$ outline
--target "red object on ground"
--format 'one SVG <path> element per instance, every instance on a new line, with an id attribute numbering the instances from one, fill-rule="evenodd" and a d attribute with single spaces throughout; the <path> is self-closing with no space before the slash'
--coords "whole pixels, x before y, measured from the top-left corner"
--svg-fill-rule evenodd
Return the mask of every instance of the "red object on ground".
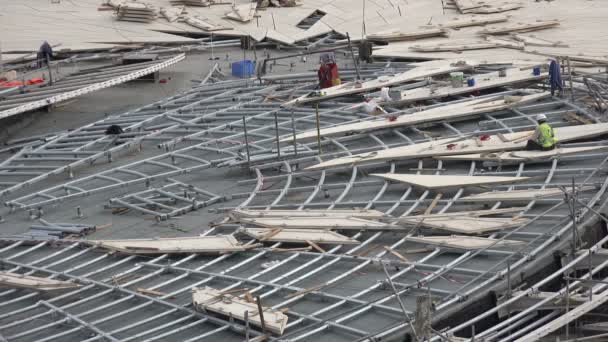
<path id="1" fill-rule="evenodd" d="M 451 143 L 453 144 L 449 144 L 446 146 L 448 150 L 452 150 L 458 145 L 456 144 L 455 144 Z"/>
<path id="2" fill-rule="evenodd" d="M 32 85 L 37 84 L 44 83 L 44 80 L 41 78 L 33 78 L 35 79 L 31 79 L 24 82 L 18 81 L 2 82 L 0 83 L 0 87 L 14 87 L 26 85 Z"/>
<path id="3" fill-rule="evenodd" d="M 393 122 L 397 120 L 397 116 L 391 115 L 392 116 L 388 116 L 388 120 L 389 122 Z"/>
<path id="4" fill-rule="evenodd" d="M 481 141 L 486 141 L 491 139 L 491 136 L 489 135 L 481 135 L 480 138 Z"/>
<path id="5" fill-rule="evenodd" d="M 325 64 L 321 65 L 318 71 L 318 77 L 320 86 L 322 89 L 331 87 L 339 84 L 339 74 L 337 64 L 333 63 L 328 63 L 330 64 Z"/>
<path id="6" fill-rule="evenodd" d="M 159 83 L 165 84 L 163 83 L 167 83 L 167 79 L 161 79 L 160 78 Z"/>

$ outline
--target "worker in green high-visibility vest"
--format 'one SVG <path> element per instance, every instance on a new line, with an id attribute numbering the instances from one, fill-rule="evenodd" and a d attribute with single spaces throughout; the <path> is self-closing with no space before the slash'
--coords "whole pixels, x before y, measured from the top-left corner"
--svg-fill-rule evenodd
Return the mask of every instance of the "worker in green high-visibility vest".
<path id="1" fill-rule="evenodd" d="M 538 114 L 536 118 L 538 125 L 534 132 L 530 138 L 527 142 L 526 150 L 539 150 L 546 151 L 551 150 L 555 148 L 558 141 L 554 134 L 553 128 L 547 123 L 547 119 L 546 115 L 542 114 Z"/>

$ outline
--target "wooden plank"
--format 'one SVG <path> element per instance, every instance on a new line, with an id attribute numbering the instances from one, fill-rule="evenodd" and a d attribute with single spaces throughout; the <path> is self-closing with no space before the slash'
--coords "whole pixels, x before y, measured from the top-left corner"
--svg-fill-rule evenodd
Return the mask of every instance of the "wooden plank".
<path id="1" fill-rule="evenodd" d="M 499 27 L 490 27 L 478 32 L 478 34 L 483 35 L 493 34 L 491 35 L 499 34 L 507 34 L 517 32 L 527 32 L 545 29 L 555 27 L 560 25 L 559 21 L 555 20 L 551 20 L 545 21 L 539 20 L 532 23 L 519 23 L 511 25 Z"/>
<path id="2" fill-rule="evenodd" d="M 477 250 L 487 248 L 497 248 L 518 246 L 525 245 L 525 242 L 513 240 L 501 240 L 489 238 L 455 235 L 449 236 L 427 236 L 411 237 L 405 238 L 409 241 L 435 246 L 468 250 Z"/>
<path id="3" fill-rule="evenodd" d="M 437 193 L 435 197 L 427 209 L 425 210 L 424 215 L 430 215 L 432 211 L 436 206 L 439 200 L 442 198 L 443 194 L 441 193 Z"/>
<path id="4" fill-rule="evenodd" d="M 484 202 L 499 201 L 503 202 L 514 201 L 528 201 L 545 198 L 563 197 L 564 193 L 561 189 L 553 188 L 546 189 L 535 189 L 519 190 L 486 192 L 467 196 L 460 198 L 460 201 L 469 202 Z M 577 191 L 582 192 L 595 190 L 596 188 L 592 186 L 586 186 L 578 189 Z"/>
<path id="5" fill-rule="evenodd" d="M 259 313 L 257 303 L 252 303 L 235 295 L 227 294 L 222 294 L 219 290 L 208 287 L 204 288 L 197 288 L 193 289 L 192 300 L 195 307 L 224 315 L 233 317 L 240 320 L 244 320 L 246 311 L 248 313 L 250 325 L 261 326 L 262 322 Z M 265 327 L 270 331 L 279 335 L 282 335 L 287 324 L 288 316 L 279 310 L 275 310 L 269 307 L 262 307 Z"/>
<path id="6" fill-rule="evenodd" d="M 500 231 L 506 229 L 518 227 L 530 221 L 523 218 L 514 219 L 510 218 L 491 218 L 475 217 L 445 216 L 436 218 L 429 217 L 422 219 L 410 219 L 404 218 L 400 220 L 400 223 L 408 223 L 412 225 L 420 225 L 424 227 L 462 234 L 481 234 L 491 232 Z"/>
<path id="7" fill-rule="evenodd" d="M 326 251 L 322 248 L 319 246 L 314 242 L 310 240 L 306 240 L 306 244 L 307 243 L 314 249 L 321 253 L 326 253 Z"/>
<path id="8" fill-rule="evenodd" d="M 503 152 L 479 154 L 470 154 L 451 156 L 442 156 L 434 157 L 435 159 L 444 160 L 490 161 L 501 162 L 508 162 L 515 163 L 537 161 L 550 161 L 557 158 L 558 159 L 563 156 L 578 155 L 593 152 L 603 152 L 608 150 L 608 146 L 590 146 L 588 147 L 568 147 L 558 148 L 548 151 L 523 151 Z"/>
<path id="9" fill-rule="evenodd" d="M 244 251 L 250 248 L 255 248 L 252 246 L 247 246 L 241 245 L 232 235 L 218 235 L 214 236 L 187 237 L 177 238 L 139 239 L 111 240 L 96 240 L 82 241 L 92 245 L 129 254 L 154 254 L 177 253 L 223 253 L 240 251 Z"/>
<path id="10" fill-rule="evenodd" d="M 510 142 L 504 142 L 495 135 L 489 136 L 483 142 L 483 146 L 478 148 L 473 139 L 462 139 L 455 141 L 455 138 L 446 138 L 433 141 L 363 153 L 322 162 L 304 169 L 309 170 L 315 170 L 356 165 L 385 161 L 415 159 L 419 158 L 480 153 L 488 153 L 500 151 L 511 151 L 524 149 L 526 145 L 526 140 L 514 141 L 531 135 L 534 131 L 524 131 L 515 133 L 501 134 Z M 608 133 L 608 123 L 599 123 L 591 125 L 570 126 L 553 128 L 555 135 L 561 143 L 575 140 L 590 138 Z"/>
<path id="11" fill-rule="evenodd" d="M 360 242 L 356 240 L 329 230 L 315 229 L 282 229 L 277 233 L 263 240 L 264 241 L 298 243 L 307 243 L 307 241 L 312 241 L 316 243 L 329 244 L 346 244 L 350 245 L 359 244 Z M 240 232 L 257 239 L 262 239 L 269 232 L 273 229 L 265 228 L 243 228 L 238 231 Z"/>
<path id="12" fill-rule="evenodd" d="M 456 17 L 451 20 L 429 25 L 429 27 L 452 28 L 460 28 L 474 26 L 482 26 L 490 24 L 497 23 L 506 22 L 509 18 L 504 15 L 497 15 L 495 16 L 462 16 Z"/>
<path id="13" fill-rule="evenodd" d="M 399 127 L 409 126 L 422 123 L 430 123 L 440 121 L 444 121 L 453 122 L 458 120 L 462 120 L 488 113 L 504 110 L 535 102 L 550 97 L 550 92 L 542 92 L 542 93 L 527 95 L 518 97 L 506 96 L 498 96 L 481 99 L 473 99 L 468 101 L 442 106 L 420 111 L 415 113 L 402 115 L 393 120 L 388 118 L 383 118 L 379 120 L 367 121 L 361 121 L 349 123 L 342 123 L 333 127 L 323 128 L 319 131 L 322 137 L 337 136 L 357 132 L 365 132 L 383 129 L 389 129 Z M 317 133 L 316 129 L 296 134 L 296 140 L 307 140 L 316 139 Z M 279 142 L 289 142 L 293 141 L 293 136 L 284 136 Z"/>
<path id="14" fill-rule="evenodd" d="M 366 219 L 381 219 L 387 216 L 382 212 L 377 210 L 367 209 L 332 209 L 328 210 L 320 209 L 290 210 L 283 210 L 279 209 L 265 210 L 239 209 L 235 209 L 230 214 L 231 218 L 237 221 L 241 218 L 270 217 L 323 217 L 346 218 L 352 217 Z"/>
<path id="15" fill-rule="evenodd" d="M 430 28 L 426 29 L 414 31 L 390 30 L 381 31 L 373 33 L 367 35 L 366 38 L 373 41 L 388 42 L 401 41 L 414 40 L 433 37 L 448 37 L 449 35 L 448 31 L 443 28 Z"/>
<path id="16" fill-rule="evenodd" d="M 427 189 L 437 189 L 453 187 L 460 187 L 475 186 L 493 184 L 509 184 L 526 181 L 530 177 L 513 177 L 491 176 L 463 176 L 441 175 L 429 175 L 407 174 L 383 173 L 385 174 L 369 174 L 372 176 L 403 183 Z"/>
<path id="17" fill-rule="evenodd" d="M 78 288 L 81 285 L 70 281 L 64 281 L 47 278 L 32 276 L 9 272 L 0 272 L 0 286 L 6 287 L 17 288 L 30 289 L 38 291 L 43 291 L 45 292 Z"/>
<path id="18" fill-rule="evenodd" d="M 242 218 L 239 222 L 244 223 L 252 224 L 263 227 L 290 229 L 388 229 L 390 228 L 395 229 L 385 223 L 374 221 L 355 218 L 336 218 L 314 217 L 298 218 L 300 217 L 283 217 L 281 218 Z"/>
<path id="19" fill-rule="evenodd" d="M 401 260 L 405 262 L 409 262 L 409 260 L 399 253 L 391 248 L 390 246 L 383 246 L 384 249 L 388 252 L 395 256 Z"/>

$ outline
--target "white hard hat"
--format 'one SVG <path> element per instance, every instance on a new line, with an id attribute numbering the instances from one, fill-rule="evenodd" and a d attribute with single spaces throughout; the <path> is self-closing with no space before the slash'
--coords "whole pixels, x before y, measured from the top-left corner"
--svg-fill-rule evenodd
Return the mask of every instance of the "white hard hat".
<path id="1" fill-rule="evenodd" d="M 536 120 L 539 121 L 543 120 L 547 120 L 547 118 L 545 114 L 540 114 L 536 115 Z"/>

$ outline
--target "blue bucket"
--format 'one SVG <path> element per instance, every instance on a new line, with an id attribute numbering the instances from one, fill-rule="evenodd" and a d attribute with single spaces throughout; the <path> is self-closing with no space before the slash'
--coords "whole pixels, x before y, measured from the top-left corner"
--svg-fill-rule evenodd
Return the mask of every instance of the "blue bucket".
<path id="1" fill-rule="evenodd" d="M 474 87 L 475 85 L 475 79 L 473 78 L 469 78 L 468 80 L 467 78 L 467 83 L 468 87 Z"/>
<path id="2" fill-rule="evenodd" d="M 541 74 L 541 68 L 539 67 L 534 67 L 533 70 L 533 75 L 536 76 L 540 76 Z"/>

